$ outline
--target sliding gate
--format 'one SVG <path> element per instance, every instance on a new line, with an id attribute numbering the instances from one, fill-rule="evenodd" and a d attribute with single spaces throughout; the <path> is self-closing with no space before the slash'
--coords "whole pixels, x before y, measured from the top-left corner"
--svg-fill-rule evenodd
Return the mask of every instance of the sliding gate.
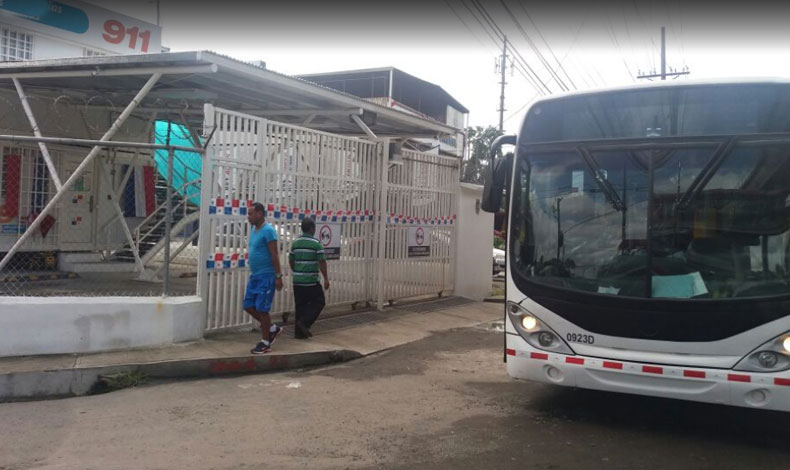
<path id="1" fill-rule="evenodd" d="M 316 221 L 317 233 L 329 257 L 329 274 L 332 285 L 327 297 L 327 305 L 363 303 L 452 290 L 455 200 L 458 187 L 457 160 L 414 152 L 405 152 L 403 165 L 385 169 L 387 147 L 382 143 L 341 136 L 271 121 L 205 105 L 204 135 L 209 143 L 204 161 L 201 203 L 200 243 L 202 260 L 199 287 L 206 306 L 206 331 L 212 331 L 249 325 L 252 319 L 241 309 L 248 274 L 248 233 L 247 212 L 252 201 L 262 202 L 267 209 L 267 221 L 275 227 L 280 238 L 279 249 L 285 288 L 275 298 L 272 314 L 293 310 L 293 295 L 287 258 L 292 242 L 301 235 L 300 222 L 308 215 Z M 422 227 L 422 246 L 430 245 L 429 254 L 419 253 L 419 259 L 410 258 L 409 236 L 417 226 Z M 377 209 L 385 206 L 389 213 L 380 218 Z M 377 282 L 383 269 L 383 282 Z"/>

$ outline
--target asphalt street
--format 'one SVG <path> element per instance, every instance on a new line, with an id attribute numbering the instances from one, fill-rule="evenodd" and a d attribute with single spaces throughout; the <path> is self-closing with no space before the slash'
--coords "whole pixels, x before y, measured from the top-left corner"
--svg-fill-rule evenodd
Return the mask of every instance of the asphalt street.
<path id="1" fill-rule="evenodd" d="M 790 469 L 790 420 L 786 414 L 659 399 L 567 389 L 515 381 L 507 377 L 502 360 L 502 332 L 494 325 L 448 331 L 356 361 L 318 369 L 228 378 L 157 383 L 97 396 L 0 405 L 0 469 L 239 469 L 535 469 Z"/>

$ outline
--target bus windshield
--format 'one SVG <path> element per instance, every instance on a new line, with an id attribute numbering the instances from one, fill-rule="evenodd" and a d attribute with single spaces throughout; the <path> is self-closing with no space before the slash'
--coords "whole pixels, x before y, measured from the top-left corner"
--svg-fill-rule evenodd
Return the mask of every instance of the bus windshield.
<path id="1" fill-rule="evenodd" d="M 790 136 L 788 132 L 790 93 L 787 87 L 753 86 L 735 93 L 722 87 L 665 89 L 585 97 L 543 103 L 526 118 L 516 158 L 511 211 L 511 255 L 514 275 L 529 281 L 597 294 L 640 298 L 717 299 L 790 295 Z"/>

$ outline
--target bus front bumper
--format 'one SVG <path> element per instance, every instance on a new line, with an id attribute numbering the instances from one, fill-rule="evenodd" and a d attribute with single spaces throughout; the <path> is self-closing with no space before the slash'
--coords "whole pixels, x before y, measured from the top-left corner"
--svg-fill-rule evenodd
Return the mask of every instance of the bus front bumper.
<path id="1" fill-rule="evenodd" d="M 535 349 L 520 337 L 507 334 L 507 372 L 513 378 L 565 386 L 613 392 L 626 393 L 773 410 L 790 411 L 790 371 L 775 373 L 759 373 L 630 362 L 575 355 L 558 354 Z"/>

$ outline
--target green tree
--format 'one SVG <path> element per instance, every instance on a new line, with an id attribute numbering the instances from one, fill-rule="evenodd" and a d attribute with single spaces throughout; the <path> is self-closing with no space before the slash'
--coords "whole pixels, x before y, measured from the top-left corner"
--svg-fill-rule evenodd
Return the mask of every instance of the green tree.
<path id="1" fill-rule="evenodd" d="M 461 178 L 461 182 L 480 184 L 484 184 L 484 172 L 487 167 L 487 154 L 493 140 L 503 134 L 498 128 L 491 126 L 484 127 L 478 126 L 467 128 L 468 143 L 469 149 L 467 156 L 462 165 Z"/>

